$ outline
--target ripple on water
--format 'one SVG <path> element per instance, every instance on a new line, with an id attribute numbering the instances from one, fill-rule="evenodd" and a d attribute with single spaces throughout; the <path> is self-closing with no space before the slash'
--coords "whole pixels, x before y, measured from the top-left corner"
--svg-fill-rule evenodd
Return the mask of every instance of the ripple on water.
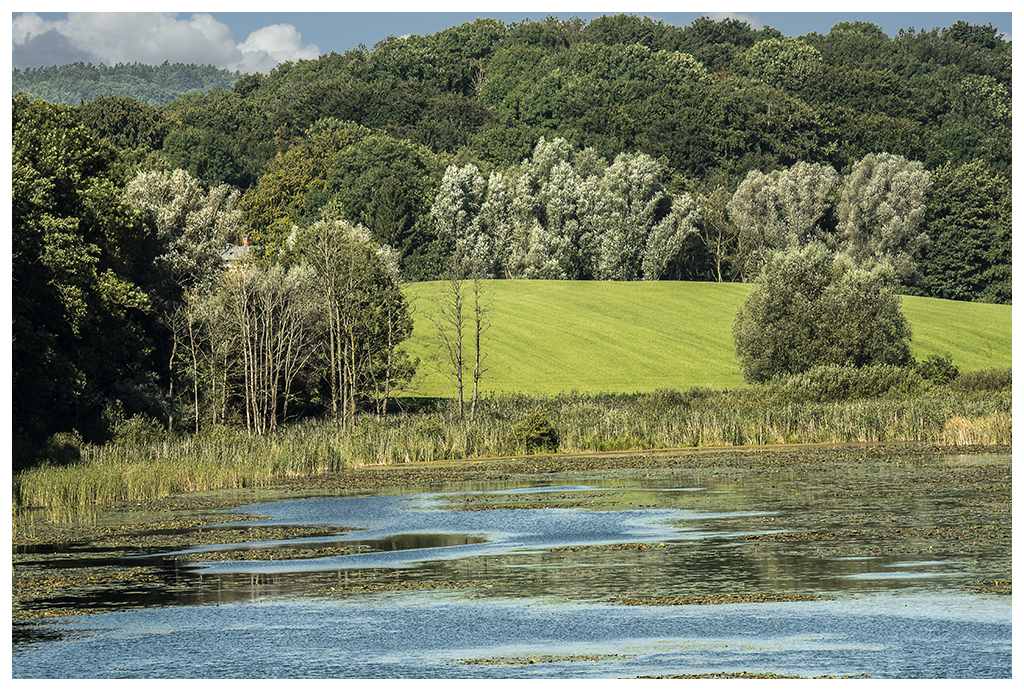
<path id="1" fill-rule="evenodd" d="M 302 539 L 197 546 L 132 562 L 133 566 L 163 563 L 155 584 L 173 592 L 159 603 L 176 605 L 50 621 L 13 641 L 14 677 L 414 677 L 615 677 L 752 672 L 804 676 L 865 674 L 874 677 L 1008 677 L 1011 673 L 1010 596 L 960 593 L 977 580 L 1006 578 L 1001 518 L 998 507 L 964 481 L 981 482 L 992 474 L 972 472 L 936 493 L 939 459 L 879 473 L 860 462 L 828 472 L 778 472 L 767 482 L 741 482 L 741 470 L 720 479 L 674 473 L 641 481 L 588 479 L 524 487 L 475 485 L 474 491 L 387 496 L 325 497 L 244 506 L 248 526 L 315 526 Z M 366 548 L 337 558 L 245 561 L 229 550 L 325 547 L 330 545 Z M 991 522 L 986 553 L 959 542 L 961 515 Z M 218 549 L 229 561 L 197 569 L 173 558 Z M 834 600 L 771 602 L 783 594 L 823 596 Z M 69 599 L 48 607 L 82 607 L 62 588 L 49 597 Z M 129 592 L 113 581 L 91 598 Z M 733 603 L 665 606 L 667 602 Z M 970 467 L 980 463 L 969 459 L 950 462 Z M 770 601 L 750 603 L 759 594 Z"/>
<path id="2" fill-rule="evenodd" d="M 803 676 L 864 674 L 876 678 L 926 676 L 970 678 L 1010 676 L 1010 604 L 967 595 L 915 596 L 865 596 L 838 601 L 643 608 L 522 599 L 467 602 L 454 595 L 419 595 L 377 595 L 340 602 L 302 598 L 211 607 L 167 608 L 73 618 L 53 629 L 78 633 L 44 645 L 14 648 L 14 668 L 16 677 L 330 677 L 440 678 L 455 677 L 618 677 L 748 671 Z M 534 669 L 529 658 L 548 660 Z"/>
<path id="3" fill-rule="evenodd" d="M 707 525 L 744 517 L 764 515 L 764 512 L 731 511 L 711 513 L 672 509 L 579 510 L 575 509 L 543 508 L 466 511 L 432 508 L 452 500 L 452 493 L 374 497 L 334 497 L 248 506 L 234 510 L 266 517 L 246 525 L 279 525 L 283 524 L 358 527 L 318 540 L 325 541 L 351 540 L 363 542 L 385 542 L 399 535 L 464 536 L 463 543 L 351 554 L 296 561 L 225 560 L 201 565 L 211 572 L 272 573 L 348 569 L 405 568 L 428 561 L 449 560 L 580 545 L 604 545 L 628 542 L 657 542 L 708 537 Z M 569 494 L 596 490 L 589 486 L 559 486 L 487 493 L 492 494 Z M 235 545 L 204 545 L 163 555 L 170 556 L 239 548 Z M 721 533 L 732 537 L 745 533 Z M 282 540 L 277 546 L 290 544 Z"/>

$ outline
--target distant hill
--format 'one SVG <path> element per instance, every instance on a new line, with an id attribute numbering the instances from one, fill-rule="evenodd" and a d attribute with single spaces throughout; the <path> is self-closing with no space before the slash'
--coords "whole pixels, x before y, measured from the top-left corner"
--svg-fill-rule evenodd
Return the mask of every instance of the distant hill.
<path id="1" fill-rule="evenodd" d="M 724 390 L 745 386 L 734 353 L 731 331 L 735 312 L 752 286 L 738 283 L 502 280 L 485 282 L 491 327 L 487 335 L 485 367 L 489 368 L 481 382 L 484 392 L 519 392 L 529 394 L 557 394 L 561 392 L 645 392 L 662 386 L 683 389 L 701 385 Z M 903 309 L 913 328 L 912 352 L 918 360 L 932 354 L 949 355 L 962 372 L 1011 366 L 1011 306 L 904 296 Z M 438 356 L 432 345 L 437 330 L 429 320 L 441 282 L 411 284 L 407 290 L 415 299 L 415 330 L 408 344 L 410 352 L 421 358 L 420 377 L 411 395 L 452 396 L 452 387 L 438 371 Z M 467 360 L 473 359 L 467 330 Z"/>
<path id="2" fill-rule="evenodd" d="M 94 66 L 90 63 L 79 62 L 65 65 L 12 70 L 12 93 L 22 92 L 34 98 L 41 98 L 49 102 L 76 105 L 81 101 L 90 101 L 96 97 L 109 95 L 127 97 L 156 106 L 161 106 L 182 95 L 217 88 L 229 89 L 242 77 L 241 73 L 218 69 L 211 65 L 200 65 L 165 62 L 157 67 L 139 63 Z"/>

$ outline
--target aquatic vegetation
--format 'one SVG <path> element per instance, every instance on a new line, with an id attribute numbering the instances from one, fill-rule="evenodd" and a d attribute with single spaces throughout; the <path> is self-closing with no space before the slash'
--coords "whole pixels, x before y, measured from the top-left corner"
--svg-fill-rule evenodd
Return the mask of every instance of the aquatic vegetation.
<path id="1" fill-rule="evenodd" d="M 212 668 L 166 652 L 168 643 L 211 651 L 213 659 L 237 659 L 257 676 L 281 645 L 275 665 L 290 657 L 358 660 L 356 666 L 314 667 L 313 674 L 358 677 L 385 669 L 399 676 L 547 676 L 717 678 L 1009 675 L 1013 468 L 1007 449 L 958 449 L 958 455 L 927 445 L 861 445 L 512 458 L 489 461 L 362 467 L 330 475 L 292 478 L 278 487 L 130 502 L 69 524 L 35 523 L 15 517 L 12 593 L 16 674 L 146 674 L 204 676 Z M 505 538 L 488 532 L 496 527 L 512 536 L 505 549 L 468 555 L 465 538 L 475 535 L 485 548 Z M 450 554 L 423 554 L 424 526 L 442 526 L 459 534 L 433 535 L 425 543 L 456 547 Z M 356 547 L 369 559 L 396 553 L 402 566 L 366 566 Z M 497 512 L 492 516 L 464 513 L 463 504 Z M 328 563 L 303 572 L 307 559 L 324 556 Z M 978 640 L 990 641 L 981 660 L 972 655 Z M 97 654 L 97 667 L 82 665 L 84 654 Z M 295 677 L 309 669 L 273 667 Z M 55 650 L 77 650 L 58 663 Z M 649 534 L 636 531 L 640 524 L 659 527 Z M 389 521 L 384 506 L 400 510 Z"/>
<path id="2" fill-rule="evenodd" d="M 329 421 L 308 421 L 284 427 L 278 434 L 265 437 L 230 434 L 221 429 L 142 444 L 81 445 L 76 461 L 63 466 L 45 465 L 15 474 L 12 485 L 14 511 L 43 507 L 60 521 L 88 507 L 216 489 L 272 487 L 286 481 L 334 474 L 358 467 L 505 457 L 543 452 L 562 454 L 805 443 L 828 444 L 910 442 L 960 446 L 1010 444 L 1012 428 L 1012 396 L 1008 390 L 982 397 L 957 393 L 945 388 L 918 397 L 809 401 L 775 387 L 750 387 L 730 391 L 661 389 L 647 394 L 565 394 L 553 397 L 506 395 L 481 398 L 474 421 L 461 417 L 453 403 L 442 401 L 415 411 L 395 413 L 382 420 L 366 415 L 350 432 Z M 550 465 L 550 457 L 537 462 Z"/>
<path id="3" fill-rule="evenodd" d="M 628 656 L 620 654 L 566 654 L 562 655 L 537 654 L 511 657 L 479 658 L 458 660 L 457 663 L 461 665 L 496 665 L 500 666 L 517 665 L 526 665 L 608 660 L 624 660 L 634 656 Z"/>
<path id="4" fill-rule="evenodd" d="M 811 601 L 825 599 L 821 596 L 806 595 L 753 593 L 716 593 L 707 595 L 683 597 L 672 597 L 668 596 L 656 597 L 643 596 L 635 597 L 628 596 L 622 597 L 611 596 L 604 602 L 635 606 L 641 605 L 654 606 L 666 606 L 728 604 L 760 602 L 782 602 Z"/>

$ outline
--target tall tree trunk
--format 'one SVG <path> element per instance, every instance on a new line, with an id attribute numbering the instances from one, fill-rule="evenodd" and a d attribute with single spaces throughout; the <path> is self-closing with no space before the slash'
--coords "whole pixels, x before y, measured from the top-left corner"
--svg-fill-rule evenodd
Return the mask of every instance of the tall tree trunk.
<path id="1" fill-rule="evenodd" d="M 190 302 L 187 309 L 189 345 L 190 353 L 192 357 L 193 375 L 194 419 L 194 431 L 198 434 L 200 426 L 200 406 L 199 383 L 199 366 L 197 337 L 195 327 L 195 318 L 194 305 Z"/>
<path id="2" fill-rule="evenodd" d="M 174 364 L 176 356 L 178 341 L 175 333 L 172 337 L 172 350 L 169 362 L 169 395 L 168 418 L 168 433 L 173 435 L 175 422 L 174 415 L 174 395 L 175 371 Z"/>
<path id="3" fill-rule="evenodd" d="M 484 371 L 482 367 L 482 338 L 489 326 L 486 320 L 487 307 L 481 303 L 483 285 L 478 270 L 474 274 L 473 282 L 474 304 L 474 359 L 473 388 L 470 419 L 475 421 L 475 415 L 479 394 L 479 383 Z"/>
<path id="4" fill-rule="evenodd" d="M 460 420 L 464 417 L 465 406 L 464 383 L 465 361 L 463 349 L 463 325 L 465 320 L 463 307 L 462 282 L 459 264 L 453 260 L 443 287 L 438 296 L 435 311 L 430 318 L 437 331 L 437 338 L 443 353 L 445 361 L 441 371 L 455 385 L 457 402 Z"/>

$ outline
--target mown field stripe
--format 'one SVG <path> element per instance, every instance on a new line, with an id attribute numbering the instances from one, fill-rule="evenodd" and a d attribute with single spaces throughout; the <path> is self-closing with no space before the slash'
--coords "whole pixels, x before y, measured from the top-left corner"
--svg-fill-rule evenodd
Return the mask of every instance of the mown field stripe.
<path id="1" fill-rule="evenodd" d="M 735 312 L 749 291 L 750 285 L 689 282 L 598 282 L 504 280 L 485 282 L 491 327 L 487 337 L 485 365 L 488 369 L 481 384 L 484 392 L 519 392 L 531 394 L 557 394 L 563 392 L 645 392 L 662 386 L 684 389 L 700 385 L 725 390 L 744 386 L 734 354 L 731 330 Z M 911 322 L 915 336 L 911 347 L 916 357 L 949 354 L 962 371 L 1011 366 L 1011 307 L 913 297 L 904 297 L 904 313 Z M 436 330 L 428 318 L 441 283 L 420 283 L 407 286 L 408 295 L 416 297 L 415 331 L 407 350 L 422 359 L 419 376 L 405 395 L 450 396 L 453 388 L 438 371 L 439 355 L 434 344 Z M 467 355 L 471 345 L 467 324 Z"/>

